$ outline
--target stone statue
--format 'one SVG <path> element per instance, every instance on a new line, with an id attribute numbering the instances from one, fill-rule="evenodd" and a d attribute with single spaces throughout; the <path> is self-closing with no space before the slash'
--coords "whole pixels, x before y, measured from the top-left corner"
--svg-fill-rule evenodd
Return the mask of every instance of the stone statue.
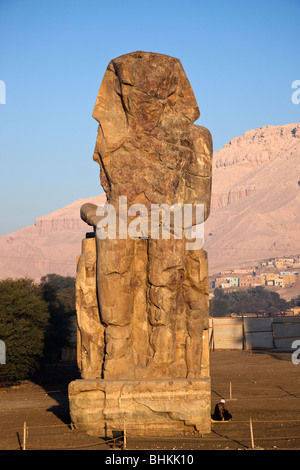
<path id="1" fill-rule="evenodd" d="M 77 323 L 78 334 L 77 335 L 77 361 L 79 369 L 83 378 L 92 378 L 101 377 L 102 373 L 102 363 L 104 355 L 104 328 L 100 320 L 97 297 L 96 278 L 96 251 L 95 238 L 85 238 L 82 243 L 82 253 L 78 260 L 76 282 L 76 301 Z"/>
<path id="2" fill-rule="evenodd" d="M 114 208 L 117 222 L 116 233 L 120 234 L 122 224 L 122 236 L 99 238 L 97 231 L 101 217 L 93 204 L 84 204 L 81 209 L 81 218 L 95 229 L 96 257 L 96 287 L 100 322 L 93 322 L 88 329 L 90 345 L 97 338 L 99 345 L 94 357 L 101 362 L 91 369 L 91 364 L 84 366 L 95 372 L 94 377 L 110 381 L 114 379 L 199 379 L 208 376 L 207 342 L 203 345 L 203 338 L 207 339 L 208 319 L 208 277 L 207 256 L 202 247 L 186 250 L 186 236 L 178 237 L 174 223 L 170 223 L 170 235 L 167 239 L 153 236 L 149 219 L 153 207 L 184 205 L 192 207 L 203 205 L 204 209 L 202 217 L 194 213 L 188 227 L 183 219 L 182 230 L 203 222 L 209 216 L 211 192 L 212 145 L 210 131 L 193 123 L 201 116 L 191 86 L 178 59 L 161 54 L 146 52 L 134 52 L 112 59 L 107 68 L 96 101 L 93 116 L 99 123 L 94 158 L 100 165 L 101 184 L 105 191 L 108 203 Z M 146 228 L 134 237 L 128 236 L 127 230 L 135 217 L 130 208 L 137 205 L 147 210 L 138 221 L 147 220 Z M 125 220 L 119 202 L 125 198 L 129 209 Z M 91 300 L 91 316 L 95 319 L 95 288 Z M 82 287 L 80 295 L 85 295 Z M 78 306 L 79 311 L 85 308 Z"/>
<path id="3" fill-rule="evenodd" d="M 204 219 L 210 214 L 212 140 L 208 130 L 193 124 L 200 114 L 192 89 L 179 60 L 165 55 L 141 52 L 136 52 L 122 56 L 110 62 L 103 79 L 92 116 L 99 122 L 94 158 L 101 167 L 101 183 L 107 195 L 107 201 L 115 207 L 117 215 L 119 196 L 126 196 L 128 205 L 143 204 L 150 212 L 152 204 L 204 204 Z M 103 378 L 172 377 L 201 377 L 202 331 L 208 327 L 208 278 L 206 254 L 203 249 L 186 251 L 184 239 L 151 239 L 151 232 L 148 239 L 99 239 L 96 235 L 97 255 L 97 287 L 101 322 L 104 326 L 106 347 L 103 369 Z M 96 206 L 82 207 L 82 218 L 91 225 L 97 225 Z"/>

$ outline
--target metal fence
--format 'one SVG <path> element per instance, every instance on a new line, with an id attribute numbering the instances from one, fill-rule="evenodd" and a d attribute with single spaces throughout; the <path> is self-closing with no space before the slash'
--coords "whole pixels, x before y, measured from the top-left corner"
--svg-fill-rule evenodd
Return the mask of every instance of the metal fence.
<path id="1" fill-rule="evenodd" d="M 237 317 L 225 317 L 221 318 L 209 318 L 209 327 L 210 349 L 214 350 L 221 349 L 291 349 L 294 341 L 300 338 L 300 317 L 271 317 L 267 318 Z"/>

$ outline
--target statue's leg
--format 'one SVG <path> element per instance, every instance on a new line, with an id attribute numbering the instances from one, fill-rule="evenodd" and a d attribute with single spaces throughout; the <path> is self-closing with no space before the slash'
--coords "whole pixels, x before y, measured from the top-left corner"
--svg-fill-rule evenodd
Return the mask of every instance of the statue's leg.
<path id="1" fill-rule="evenodd" d="M 132 272 L 132 292 L 134 297 L 133 300 L 133 320 L 132 324 L 133 346 L 133 350 L 135 366 L 136 378 L 142 377 L 146 365 L 149 352 L 149 327 L 147 311 L 147 276 L 148 254 L 148 239 L 134 239 L 134 260 Z"/>
<path id="2" fill-rule="evenodd" d="M 82 253 L 78 260 L 76 282 L 76 301 L 77 323 L 78 332 L 77 337 L 78 342 L 77 349 L 77 357 L 79 369 L 83 378 L 100 378 L 102 374 L 102 368 L 104 353 L 104 328 L 100 321 L 98 306 L 96 287 L 96 247 L 95 238 L 85 238 L 82 242 Z"/>
<path id="3" fill-rule="evenodd" d="M 84 319 L 84 328 L 80 328 L 80 337 L 79 344 L 80 348 L 79 352 L 80 356 L 79 368 L 81 372 L 81 376 L 84 378 L 101 378 L 102 372 L 102 365 L 104 354 L 104 328 L 99 319 L 98 306 L 87 305 L 81 309 L 82 318 Z M 87 292 L 85 297 L 92 297 L 91 293 Z"/>
<path id="4" fill-rule="evenodd" d="M 186 347 L 187 369 L 187 377 L 192 378 L 201 377 L 201 365 L 202 353 L 203 331 L 208 328 L 209 296 L 208 268 L 207 259 L 207 253 L 202 249 L 200 250 L 194 250 L 186 251 L 185 259 L 186 261 L 186 268 L 184 286 L 184 294 L 187 312 L 187 336 Z"/>
<path id="5" fill-rule="evenodd" d="M 186 373 L 185 356 L 185 317 L 182 286 L 184 275 L 184 259 L 183 240 L 176 240 L 172 239 L 162 240 L 150 239 L 148 251 L 148 316 L 151 329 L 150 340 L 150 344 L 152 348 L 152 356 L 149 361 L 148 368 L 148 374 L 154 374 L 158 377 L 184 377 Z"/>
<path id="6" fill-rule="evenodd" d="M 132 280 L 132 267 L 134 256 L 134 240 L 129 238 L 124 240 L 114 239 L 97 240 L 97 287 L 101 320 L 105 326 L 105 357 L 103 369 L 103 378 L 134 378 L 134 372 L 133 339 L 132 334 L 133 299 Z"/>

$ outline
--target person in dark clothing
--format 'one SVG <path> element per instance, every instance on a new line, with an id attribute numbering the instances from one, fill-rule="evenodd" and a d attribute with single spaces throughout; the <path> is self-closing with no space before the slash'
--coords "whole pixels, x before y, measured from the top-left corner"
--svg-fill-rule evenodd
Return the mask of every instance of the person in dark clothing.
<path id="1" fill-rule="evenodd" d="M 215 421 L 228 421 L 232 419 L 232 416 L 225 407 L 225 400 L 223 399 L 221 399 L 219 403 L 215 406 L 214 414 L 212 415 L 212 419 Z"/>

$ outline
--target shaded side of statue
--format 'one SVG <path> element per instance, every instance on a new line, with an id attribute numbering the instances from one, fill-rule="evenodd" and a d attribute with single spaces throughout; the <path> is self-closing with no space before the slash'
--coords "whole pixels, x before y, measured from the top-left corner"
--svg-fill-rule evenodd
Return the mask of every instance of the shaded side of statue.
<path id="1" fill-rule="evenodd" d="M 106 70 L 95 105 L 93 116 L 99 123 L 94 159 L 100 166 L 101 184 L 106 193 L 108 203 L 114 206 L 118 215 L 120 196 L 126 196 L 128 205 L 140 204 L 147 208 L 149 216 L 153 204 L 187 204 L 204 206 L 204 215 L 200 221 L 194 216 L 193 225 L 203 222 L 209 216 L 211 191 L 212 139 L 208 130 L 193 123 L 201 116 L 192 89 L 179 60 L 165 55 L 145 52 L 134 52 L 112 60 Z M 102 378 L 203 378 L 203 337 L 208 328 L 208 278 L 207 255 L 203 248 L 186 250 L 186 238 L 176 238 L 173 231 L 169 239 L 153 238 L 150 233 L 134 238 L 128 237 L 112 239 L 95 237 L 96 247 L 96 286 L 100 326 L 94 337 L 101 336 L 98 357 L 101 364 L 97 369 Z M 87 203 L 81 210 L 81 218 L 90 225 L 96 227 L 99 220 L 96 206 Z"/>

